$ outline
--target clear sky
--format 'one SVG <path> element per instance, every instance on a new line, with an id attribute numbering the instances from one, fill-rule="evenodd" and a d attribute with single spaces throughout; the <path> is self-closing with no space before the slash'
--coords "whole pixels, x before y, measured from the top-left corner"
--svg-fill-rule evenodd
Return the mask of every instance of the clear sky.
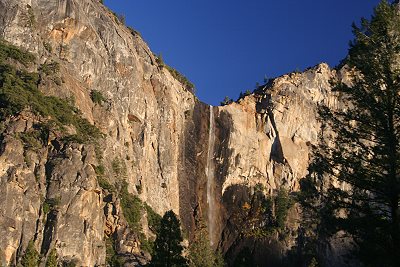
<path id="1" fill-rule="evenodd" d="M 227 95 L 236 100 L 241 91 L 254 90 L 256 82 L 262 83 L 265 76 L 272 78 L 296 70 L 301 70 L 324 61 L 333 67 L 346 56 L 349 42 L 352 38 L 351 26 L 352 22 L 358 23 L 361 17 L 369 18 L 379 0 L 191 0 L 104 0 L 105 4 L 116 13 L 126 15 L 126 24 L 139 31 L 152 50 L 157 54 L 161 53 L 165 62 L 178 70 L 196 85 L 196 96 L 206 103 L 216 105 Z"/>

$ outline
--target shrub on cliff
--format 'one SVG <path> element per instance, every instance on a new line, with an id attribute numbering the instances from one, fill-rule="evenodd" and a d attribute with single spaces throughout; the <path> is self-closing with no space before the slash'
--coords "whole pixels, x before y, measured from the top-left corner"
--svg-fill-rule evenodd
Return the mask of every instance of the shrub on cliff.
<path id="1" fill-rule="evenodd" d="M 58 263 L 57 258 L 57 254 L 55 249 L 52 249 L 48 257 L 47 258 L 46 264 L 45 267 L 57 267 Z"/>
<path id="2" fill-rule="evenodd" d="M 143 214 L 143 204 L 141 200 L 136 196 L 133 195 L 128 192 L 128 185 L 126 181 L 124 181 L 120 192 L 121 205 L 124 216 L 128 223 L 129 227 L 137 232 L 141 232 L 142 229 L 140 224 L 140 220 Z"/>
<path id="3" fill-rule="evenodd" d="M 31 63 L 35 61 L 36 57 L 32 54 L 24 50 L 12 45 L 1 39 L 0 40 L 0 62 L 10 59 L 17 61 L 25 66 L 27 66 Z"/>
<path id="4" fill-rule="evenodd" d="M 23 267 L 37 267 L 39 263 L 39 254 L 35 248 L 33 240 L 29 241 L 29 242 L 25 252 L 21 260 L 21 263 Z"/>
<path id="5" fill-rule="evenodd" d="M 221 106 L 228 105 L 234 102 L 233 99 L 232 100 L 229 96 L 225 96 L 224 100 L 220 102 L 220 104 Z"/>
<path id="6" fill-rule="evenodd" d="M 93 141 L 101 136 L 100 131 L 83 118 L 81 112 L 66 100 L 51 96 L 44 95 L 38 88 L 39 80 L 39 74 L 34 72 L 28 72 L 22 68 L 18 68 L 8 63 L 10 61 L 15 60 L 25 65 L 30 64 L 35 58 L 32 54 L 0 41 L 0 116 L 5 117 L 17 115 L 24 110 L 29 110 L 35 114 L 39 115 L 48 120 L 47 125 L 52 127 L 52 129 L 61 132 L 65 134 L 65 126 L 73 125 L 76 130 L 76 135 L 65 136 L 65 141 L 75 141 L 81 143 Z M 58 70 L 58 64 L 54 62 L 40 66 L 41 71 L 50 72 Z"/>
<path id="7" fill-rule="evenodd" d="M 93 103 L 97 104 L 102 105 L 102 104 L 106 99 L 102 94 L 101 92 L 96 90 L 92 90 L 90 94 L 91 99 L 93 102 Z"/>
<path id="8" fill-rule="evenodd" d="M 165 67 L 170 73 L 173 77 L 181 83 L 185 89 L 191 91 L 192 93 L 195 89 L 195 87 L 193 83 L 177 70 L 170 66 L 164 63 L 164 61 L 161 53 L 157 56 L 155 56 L 156 60 L 156 62 L 160 67 L 161 68 Z"/>

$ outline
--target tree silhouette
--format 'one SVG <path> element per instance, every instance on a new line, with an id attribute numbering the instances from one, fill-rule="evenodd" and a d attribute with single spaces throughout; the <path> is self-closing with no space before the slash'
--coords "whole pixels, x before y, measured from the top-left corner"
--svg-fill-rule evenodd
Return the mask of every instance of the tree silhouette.
<path id="1" fill-rule="evenodd" d="M 371 20 L 362 19 L 360 28 L 353 24 L 354 41 L 350 43 L 349 55 L 345 62 L 351 71 L 352 81 L 350 86 L 337 82 L 335 89 L 342 99 L 343 106 L 335 111 L 326 107 L 321 107 L 320 114 L 323 123 L 321 143 L 316 154 L 312 170 L 318 186 L 323 189 L 320 197 L 314 190 L 308 196 L 305 207 L 313 207 L 318 209 L 321 233 L 331 236 L 341 230 L 350 235 L 355 244 L 356 255 L 367 266 L 400 266 L 400 236 L 399 213 L 400 185 L 400 152 L 399 148 L 400 132 L 400 20 L 398 4 L 382 1 L 375 9 Z M 334 177 L 333 181 L 338 181 L 337 185 L 326 188 L 325 183 L 327 177 Z M 311 189 L 317 184 L 310 184 L 309 180 L 303 182 L 303 188 Z M 310 199 L 317 200 L 313 203 Z"/>
<path id="2" fill-rule="evenodd" d="M 155 241 L 154 248 L 154 254 L 151 261 L 150 266 L 159 267 L 183 267 L 187 266 L 187 261 L 182 255 L 183 248 L 181 244 L 183 240 L 180 227 L 180 223 L 178 219 L 172 210 L 165 213 L 161 221 L 159 229 L 157 233 L 157 237 Z"/>

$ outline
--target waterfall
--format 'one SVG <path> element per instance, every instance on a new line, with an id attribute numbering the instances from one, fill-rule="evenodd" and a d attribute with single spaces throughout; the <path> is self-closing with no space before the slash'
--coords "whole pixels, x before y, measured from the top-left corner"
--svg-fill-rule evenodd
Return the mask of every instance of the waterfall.
<path id="1" fill-rule="evenodd" d="M 215 131 L 214 119 L 213 106 L 210 105 L 209 126 L 209 134 L 208 147 L 206 168 L 207 182 L 207 192 L 208 214 L 208 228 L 210 240 L 210 245 L 213 246 L 215 242 L 215 228 L 216 210 L 215 203 L 215 184 L 214 175 L 215 171 L 214 160 Z"/>

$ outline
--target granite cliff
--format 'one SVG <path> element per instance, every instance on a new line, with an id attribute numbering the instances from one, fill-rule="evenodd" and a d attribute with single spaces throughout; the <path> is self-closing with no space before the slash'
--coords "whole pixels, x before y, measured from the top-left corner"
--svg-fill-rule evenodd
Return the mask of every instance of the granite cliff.
<path id="1" fill-rule="evenodd" d="M 331 69 L 324 63 L 300 73 L 293 73 L 274 79 L 251 94 L 229 105 L 212 107 L 200 102 L 189 87 L 155 56 L 137 32 L 121 23 L 118 18 L 97 0 L 0 0 L 0 37 L 8 45 L 13 45 L 34 55 L 35 59 L 25 67 L 11 60 L 17 67 L 41 74 L 37 86 L 41 93 L 68 101 L 80 110 L 80 116 L 101 131 L 98 142 L 85 142 L 78 140 L 67 140 L 60 134 L 50 131 L 46 140 L 33 149 L 22 136 L 37 130 L 37 124 L 47 122 L 46 118 L 26 109 L 16 115 L 1 118 L 0 175 L 0 256 L 3 265 L 15 265 L 20 261 L 31 242 L 44 260 L 55 250 L 60 263 L 73 263 L 79 266 L 104 266 L 109 257 L 108 242 L 112 243 L 114 252 L 125 257 L 127 266 L 144 265 L 150 257 L 142 248 L 143 239 L 123 212 L 121 190 L 138 197 L 148 208 L 142 215 L 140 225 L 145 238 L 152 238 L 153 234 L 147 220 L 153 210 L 160 215 L 171 209 L 178 215 L 189 237 L 195 228 L 195 218 L 200 215 L 207 222 L 212 246 L 233 257 L 245 246 L 250 246 L 260 262 L 267 262 L 264 266 L 277 266 L 295 243 L 300 222 L 300 211 L 297 205 L 291 206 L 285 221 L 285 238 L 274 232 L 264 244 L 242 234 L 240 212 L 248 210 L 256 189 L 271 197 L 284 187 L 289 193 L 299 191 L 299 182 L 307 173 L 313 145 L 317 144 L 320 128 L 316 108 L 321 102 L 333 107 L 338 105 L 329 82 L 332 78 L 347 79 L 346 72 Z M 51 73 L 44 71 L 42 67 L 57 64 L 57 70 Z M 69 133 L 76 133 L 78 126 L 65 125 Z"/>

